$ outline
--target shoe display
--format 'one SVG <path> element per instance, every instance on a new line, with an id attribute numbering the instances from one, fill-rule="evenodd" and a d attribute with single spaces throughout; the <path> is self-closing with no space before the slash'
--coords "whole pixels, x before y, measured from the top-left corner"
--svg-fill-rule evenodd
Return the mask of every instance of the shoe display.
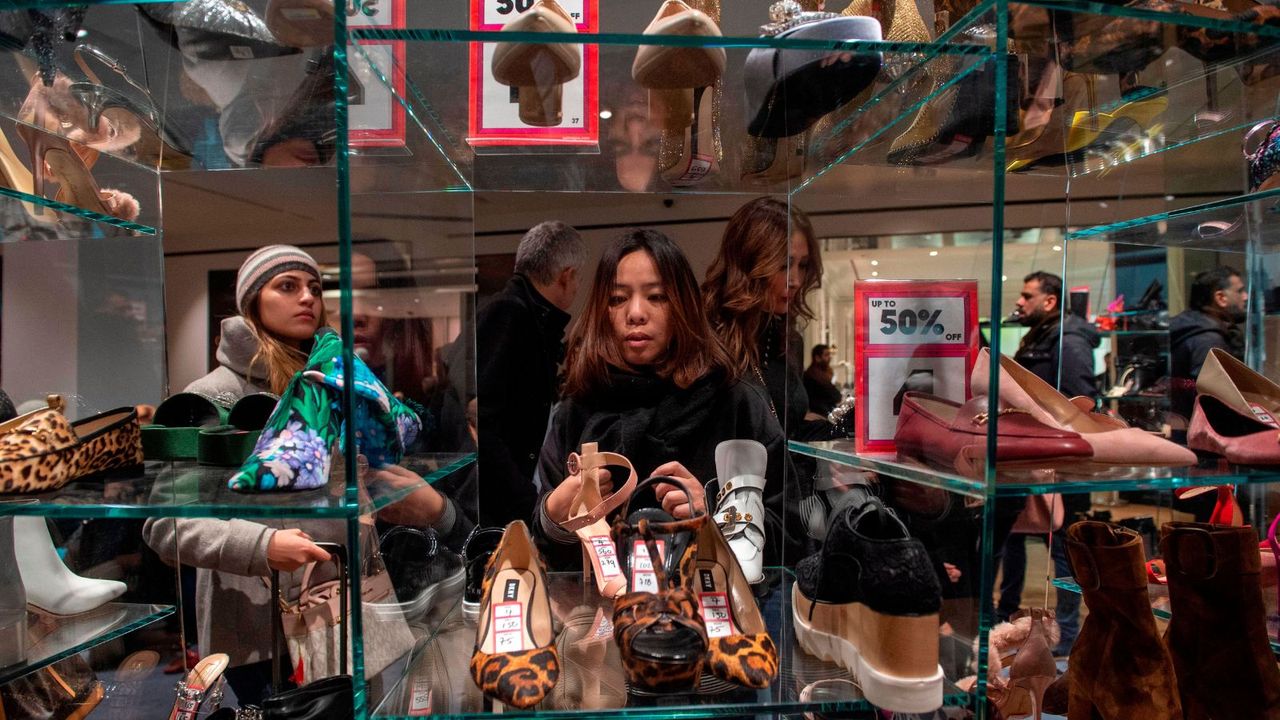
<path id="1" fill-rule="evenodd" d="M 223 674 L 229 663 L 229 658 L 226 654 L 216 653 L 203 658 L 177 685 L 177 696 L 168 720 L 196 720 L 199 715 L 216 711 L 220 708 L 223 697 L 223 688 L 226 682 Z"/>
<path id="2" fill-rule="evenodd" d="M 1244 717 L 1266 720 L 1280 720 L 1280 673 L 1268 641 L 1267 620 L 1260 575 L 1261 565 L 1255 528 L 1248 526 L 1237 527 L 1185 522 L 1169 522 L 1161 526 L 1160 549 L 1167 573 L 1171 618 L 1164 638 L 1172 659 L 1185 717 Z"/>
<path id="3" fill-rule="evenodd" d="M 594 575 L 596 586 L 602 597 L 613 598 L 626 592 L 627 580 L 619 566 L 618 551 L 611 537 L 607 517 L 629 499 L 636 485 L 637 476 L 629 460 L 622 455 L 598 451 L 596 443 L 583 443 L 580 453 L 572 453 L 567 461 L 569 477 L 578 476 L 579 490 L 570 505 L 567 520 L 560 526 L 578 536 L 582 548 L 584 573 Z M 625 467 L 628 472 L 627 480 L 605 499 L 600 496 L 598 472 L 607 466 Z"/>
<path id="4" fill-rule="evenodd" d="M 1092 412 L 1093 400 L 1085 398 L 1078 406 L 1047 383 L 1009 357 L 1000 355 L 999 399 L 1002 406 L 1026 410 L 1037 421 L 1047 426 L 1077 433 L 1092 447 L 1091 464 L 1104 467 L 1121 466 L 1188 466 L 1197 463 L 1193 452 L 1146 431 L 1130 427 L 1121 420 L 1099 413 Z M 974 396 L 989 395 L 990 353 L 986 348 L 980 351 L 972 372 L 970 387 Z"/>
<path id="5" fill-rule="evenodd" d="M 953 468 L 962 475 L 973 476 L 982 473 L 986 461 L 989 405 L 986 397 L 976 398 L 962 405 L 940 397 L 908 391 L 905 395 L 894 438 L 899 456 L 916 458 L 944 467 Z M 1092 446 L 1077 433 L 1045 425 L 1034 418 L 1029 410 L 1018 408 L 1004 408 L 996 411 L 999 416 L 996 466 L 1000 468 L 1050 468 L 1089 460 L 1093 453 Z"/>
<path id="6" fill-rule="evenodd" d="M 876 498 L 857 507 L 847 506 L 833 521 L 820 551 L 798 562 L 791 600 L 797 642 L 807 653 L 838 664 L 854 675 L 868 701 L 881 709 L 907 713 L 928 713 L 942 706 L 944 677 L 939 662 L 939 614 L 942 602 L 940 585 L 924 545 L 910 536 L 901 521 Z"/>
<path id="7" fill-rule="evenodd" d="M 656 495 L 656 486 L 662 483 L 680 485 L 678 479 L 652 476 L 638 484 L 623 514 L 613 522 L 612 536 L 620 551 L 621 566 L 628 583 L 628 592 L 615 599 L 613 615 L 614 638 L 620 650 L 631 692 L 664 693 L 687 692 L 698 689 L 708 649 L 707 631 L 695 590 L 694 572 L 700 530 L 707 521 L 705 513 L 685 520 L 676 520 L 662 509 Z"/>
<path id="8" fill-rule="evenodd" d="M 382 533 L 379 539 L 379 553 L 390 577 L 394 592 L 387 597 L 395 602 L 367 604 L 369 608 L 383 618 L 393 620 L 402 617 L 411 623 L 429 617 L 435 608 L 450 609 L 463 593 L 466 577 L 462 558 L 440 544 L 434 531 L 398 525 Z"/>
<path id="9" fill-rule="evenodd" d="M 851 101 L 872 84 L 880 71 L 882 58 L 880 52 L 854 52 L 834 53 L 830 51 L 756 48 L 748 55 L 744 71 L 747 98 L 748 132 L 757 137 L 776 138 L 793 136 L 808 129 L 820 118 Z M 770 23 L 761 27 L 762 35 L 775 38 L 879 42 L 882 38 L 880 23 L 871 17 L 838 15 L 834 13 L 804 12 L 795 0 L 781 0 L 770 7 Z"/>
<path id="10" fill-rule="evenodd" d="M 618 648 L 612 638 L 610 600 L 605 602 L 580 605 L 570 610 L 563 621 L 563 628 L 555 643 L 561 662 L 561 678 L 551 697 L 553 709 L 568 711 L 595 710 L 608 710 L 625 707 L 627 703 L 626 684 Z"/>
<path id="11" fill-rule="evenodd" d="M 143 462 L 140 432 L 136 411 L 132 408 L 120 408 L 70 423 L 62 413 L 66 406 L 60 395 L 51 395 L 48 408 L 23 415 L 0 426 L 0 494 L 45 492 L 59 489 L 72 480 L 86 480 L 109 473 L 136 470 Z"/>
<path id="12" fill-rule="evenodd" d="M 529 708 L 537 705 L 557 683 L 560 672 L 546 579 L 541 559 L 525 524 L 514 520 L 506 528 L 501 542 L 488 561 L 482 588 L 482 598 L 474 652 L 470 662 L 471 675 L 477 686 L 488 696 L 517 708 Z"/>
<path id="13" fill-rule="evenodd" d="M 122 595 L 128 589 L 124 582 L 80 577 L 73 572 L 62 562 L 43 517 L 21 516 L 14 518 L 13 533 L 15 551 L 22 582 L 26 589 L 27 603 L 46 612 L 58 615 L 73 615 L 90 611 Z"/>
<path id="14" fill-rule="evenodd" d="M 1252 414 L 1245 415 L 1238 412 L 1226 403 L 1211 395 L 1196 396 L 1191 420 L 1187 432 L 1187 445 L 1193 450 L 1220 455 L 1232 464 L 1265 466 L 1280 465 L 1280 445 L 1276 442 L 1277 428 L 1274 424 L 1262 421 Z"/>
<path id="15" fill-rule="evenodd" d="M 1256 192 L 1270 190 L 1280 186 L 1280 143 L 1280 122 L 1270 120 L 1256 125 L 1246 134 L 1243 145 L 1249 171 L 1249 191 Z M 1253 150 L 1249 150 L 1250 142 L 1257 137 L 1263 138 Z"/>
<path id="16" fill-rule="evenodd" d="M 476 526 L 469 534 L 463 545 L 463 559 L 465 574 L 465 585 L 462 606 L 463 618 L 470 622 L 474 622 L 478 616 L 482 595 L 482 586 L 488 561 L 501 542 L 504 532 L 503 528 L 483 528 Z"/>
<path id="17" fill-rule="evenodd" d="M 149 89 L 132 79 L 122 64 L 102 50 L 89 44 L 81 43 L 74 48 L 74 60 L 89 81 L 72 83 L 67 90 L 88 110 L 88 127 L 97 128 L 105 117 L 110 127 L 128 128 L 137 127 L 137 138 L 132 145 L 132 155 L 139 162 L 149 167 L 167 170 L 189 170 L 191 163 L 190 142 L 179 136 L 171 124 L 167 126 L 155 105 Z M 88 58 L 92 58 L 119 76 L 134 94 L 130 95 L 107 86 L 89 65 Z M 107 151 L 110 147 L 88 142 L 88 146 Z"/>
<path id="18" fill-rule="evenodd" d="M 715 509 L 711 517 L 728 543 L 749 583 L 754 584 L 763 581 L 763 564 L 765 541 L 764 475 L 768 461 L 767 449 L 759 442 L 752 440 L 727 440 L 717 445 L 715 453 L 716 459 L 717 479 L 707 484 L 707 497 L 715 497 Z"/>
<path id="19" fill-rule="evenodd" d="M 1147 589 L 1142 538 L 1134 531 L 1095 521 L 1082 521 L 1069 526 L 1067 548 L 1088 611 L 1072 649 L 1069 694 L 1069 717 L 1140 718 L 1155 720 L 1180 720 L 1183 715 L 1172 658 L 1157 630 Z"/>
<path id="20" fill-rule="evenodd" d="M 723 48 L 676 45 L 643 45 L 638 48 L 632 68 L 632 77 L 641 87 L 660 90 L 701 88 L 711 86 L 723 75 L 727 55 Z M 683 0 L 665 0 L 643 34 L 653 36 L 720 37 L 721 33 L 716 20 L 689 5 Z"/>
<path id="21" fill-rule="evenodd" d="M 517 88 L 520 120 L 529 125 L 539 127 L 558 126 L 562 121 L 561 109 L 563 84 L 577 77 L 581 70 L 582 45 L 563 43 L 510 42 L 497 44 L 490 68 L 494 78 L 501 84 Z M 538 0 L 531 8 L 503 27 L 503 32 L 577 34 L 577 28 L 571 16 L 554 0 Z"/>
<path id="22" fill-rule="evenodd" d="M 1030 621 L 1026 638 L 1017 649 L 1010 666 L 1004 702 L 999 705 L 1003 717 L 1016 717 L 1022 710 L 1037 720 L 1041 720 L 1044 707 L 1044 696 L 1047 689 L 1056 679 L 1058 671 L 1050 647 L 1058 641 L 1052 638 L 1049 628 L 1050 623 L 1055 624 L 1051 612 L 1043 609 L 1033 609 L 1024 616 Z M 1016 616 L 1010 620 L 1016 624 L 1021 618 Z"/>
<path id="23" fill-rule="evenodd" d="M 768 632 L 747 579 L 734 552 L 715 523 L 703 523 L 698 535 L 695 585 L 708 641 L 707 668 L 711 674 L 724 681 L 752 688 L 767 688 L 777 675 L 779 664 L 778 651 Z"/>

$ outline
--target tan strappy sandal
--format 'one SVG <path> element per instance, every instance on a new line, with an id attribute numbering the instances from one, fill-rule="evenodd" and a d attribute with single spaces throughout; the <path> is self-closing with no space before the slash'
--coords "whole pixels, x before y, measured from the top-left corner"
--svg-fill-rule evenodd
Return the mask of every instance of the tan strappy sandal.
<path id="1" fill-rule="evenodd" d="M 611 537 L 607 516 L 628 500 L 637 483 L 637 475 L 630 461 L 618 453 L 598 452 L 596 443 L 583 443 L 581 453 L 571 453 L 567 465 L 571 476 L 582 475 L 578 492 L 571 504 L 568 519 L 561 526 L 577 535 L 582 543 L 584 574 L 594 574 L 597 588 L 603 597 L 613 598 L 627 592 L 627 582 L 619 564 L 617 549 Z M 607 466 L 627 467 L 629 473 L 628 480 L 605 499 L 600 496 L 598 480 L 599 470 Z"/>

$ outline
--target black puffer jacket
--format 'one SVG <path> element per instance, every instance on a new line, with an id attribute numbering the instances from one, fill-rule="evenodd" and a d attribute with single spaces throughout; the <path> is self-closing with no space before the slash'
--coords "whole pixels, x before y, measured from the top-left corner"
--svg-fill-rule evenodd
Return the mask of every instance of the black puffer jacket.
<path id="1" fill-rule="evenodd" d="M 1015 361 L 1069 397 L 1078 396 L 1092 397 L 1098 393 L 1094 373 L 1093 350 L 1100 345 L 1100 335 L 1093 325 L 1075 315 L 1068 314 L 1061 335 L 1061 350 L 1059 354 L 1059 315 L 1053 314 L 1031 329 L 1023 339 L 1014 357 Z M 1059 362 L 1061 362 L 1061 378 L 1059 383 Z"/>
<path id="2" fill-rule="evenodd" d="M 1172 377 L 1195 379 L 1210 351 L 1215 348 L 1224 349 L 1240 359 L 1243 355 L 1243 339 L 1240 333 L 1232 332 L 1233 328 L 1225 325 L 1217 319 L 1201 311 L 1190 309 L 1170 319 L 1170 369 Z"/>
<path id="3" fill-rule="evenodd" d="M 789 523 L 798 539 L 788 540 L 784 534 L 784 483 L 793 481 L 782 429 L 771 413 L 765 391 L 753 382 L 725 382 L 721 376 L 708 376 L 681 390 L 665 379 L 615 370 L 611 375 L 611 387 L 586 400 L 566 399 L 556 406 L 537 470 L 543 486 L 556 487 L 567 476 L 566 459 L 585 442 L 597 442 L 600 450 L 623 454 L 632 462 L 640 479 L 650 476 L 657 467 L 672 460 L 680 462 L 703 484 L 716 476 L 714 453 L 719 442 L 730 439 L 756 439 L 766 447 L 769 458 L 765 494 L 766 516 L 766 565 L 780 564 L 786 551 L 787 562 L 795 562 L 803 551 L 799 525 L 793 518 Z M 575 537 L 546 520 L 541 511 L 549 490 L 539 499 L 532 530 L 551 568 L 562 570 L 580 568 L 581 556 Z"/>

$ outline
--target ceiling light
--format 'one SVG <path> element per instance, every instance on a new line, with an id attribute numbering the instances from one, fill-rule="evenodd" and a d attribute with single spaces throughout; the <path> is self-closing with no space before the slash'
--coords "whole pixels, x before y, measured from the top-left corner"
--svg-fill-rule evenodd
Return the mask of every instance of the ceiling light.
<path id="1" fill-rule="evenodd" d="M 1174 195 L 1170 194 L 1164 196 L 1165 201 L 1171 202 L 1172 201 L 1176 199 Z"/>
<path id="2" fill-rule="evenodd" d="M 878 277 L 879 273 L 877 271 L 873 271 L 871 274 L 872 277 Z"/>
<path id="3" fill-rule="evenodd" d="M 1008 280 L 1008 279 L 1007 275 L 1002 275 L 1001 279 L 1002 281 L 1003 282 Z"/>
<path id="4" fill-rule="evenodd" d="M 870 264 L 873 266 L 878 266 L 879 264 L 878 260 L 871 260 Z"/>
<path id="5" fill-rule="evenodd" d="M 600 111 L 599 114 L 600 119 L 607 120 L 611 118 L 613 114 L 610 110 L 606 109 Z"/>
<path id="6" fill-rule="evenodd" d="M 1054 245 L 1053 247 L 1052 245 L 1052 250 L 1056 252 L 1061 252 L 1062 250 L 1062 246 L 1058 245 Z"/>
<path id="7" fill-rule="evenodd" d="M 938 251 L 934 250 L 929 252 L 929 256 L 934 257 L 938 256 Z"/>

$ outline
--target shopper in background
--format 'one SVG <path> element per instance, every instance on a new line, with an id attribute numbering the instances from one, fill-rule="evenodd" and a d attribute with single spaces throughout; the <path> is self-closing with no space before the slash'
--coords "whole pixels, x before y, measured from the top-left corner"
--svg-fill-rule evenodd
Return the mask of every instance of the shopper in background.
<path id="1" fill-rule="evenodd" d="M 560 221 L 546 221 L 532 228 L 525 235 L 516 250 L 515 273 L 505 288 L 478 312 L 476 346 L 480 350 L 476 359 L 479 448 L 480 497 L 479 516 L 481 526 L 505 526 L 509 521 L 530 518 L 539 494 L 532 479 L 557 391 L 557 369 L 564 356 L 563 337 L 578 290 L 580 269 L 586 258 L 586 245 L 576 230 Z"/>
<path id="2" fill-rule="evenodd" d="M 1244 337 L 1242 325 L 1246 317 L 1248 294 L 1239 271 L 1227 266 L 1221 266 L 1196 274 L 1190 287 L 1187 309 L 1170 320 L 1170 371 L 1174 389 L 1172 403 L 1174 411 L 1189 418 L 1194 400 L 1194 382 L 1211 349 L 1222 348 L 1242 361 L 1244 354 Z"/>
<path id="3" fill-rule="evenodd" d="M 564 400 L 556 407 L 539 462 L 538 478 L 553 489 L 542 496 L 534 515 L 534 532 L 551 567 L 558 569 L 575 568 L 582 559 L 577 536 L 562 527 L 578 489 L 578 476 L 568 476 L 565 460 L 585 442 L 598 442 L 600 450 L 626 455 L 641 478 L 659 475 L 679 478 L 679 485 L 663 485 L 659 491 L 664 509 L 680 519 L 709 509 L 701 486 L 716 475 L 715 448 L 728 439 L 755 439 L 769 451 L 765 490 L 766 528 L 765 565 L 799 557 L 799 547 L 783 534 L 784 468 L 788 460 L 782 429 L 771 413 L 767 394 L 757 384 L 739 381 L 737 368 L 712 331 L 701 304 L 696 278 L 683 252 L 667 236 L 650 229 L 632 229 L 604 248 L 585 306 L 570 332 L 565 370 Z M 602 493 L 612 492 L 612 479 L 602 479 Z"/>
<path id="4" fill-rule="evenodd" d="M 803 382 L 809 401 L 809 411 L 821 416 L 827 416 L 841 401 L 841 392 L 833 382 L 834 372 L 831 363 L 833 353 L 829 345 L 819 344 L 811 349 L 811 362 L 804 374 Z"/>
<path id="5" fill-rule="evenodd" d="M 1092 397 L 1097 394 L 1093 350 L 1100 345 L 1100 334 L 1088 321 L 1069 312 L 1062 313 L 1062 281 L 1059 276 L 1043 271 L 1036 271 L 1026 276 L 1014 314 L 1019 323 L 1030 329 L 1020 343 L 1013 359 L 1068 397 L 1081 396 Z"/>
<path id="6" fill-rule="evenodd" d="M 176 559 L 197 569 L 195 609 L 201 654 L 228 653 L 231 664 L 225 675 L 241 704 L 260 704 L 271 680 L 271 635 L 260 630 L 278 608 L 273 603 L 266 580 L 273 569 L 292 574 L 281 577 L 286 593 L 301 584 L 301 568 L 312 562 L 327 560 L 330 556 L 315 541 L 347 543 L 347 524 L 339 520 L 227 520 L 207 518 L 148 519 L 144 527 L 144 540 L 165 560 Z M 241 266 L 236 280 L 236 301 L 240 314 L 223 320 L 217 356 L 219 367 L 187 386 L 186 392 L 197 392 L 229 404 L 250 393 L 282 394 L 293 376 L 303 369 L 316 331 L 327 323 L 318 265 L 310 255 L 294 246 L 272 245 L 254 252 Z M 380 512 L 390 521 L 433 527 L 440 536 L 449 536 L 459 515 L 451 501 L 426 484 L 407 499 Z M 399 481 L 408 470 L 389 468 L 376 472 L 389 474 L 391 482 Z"/>
<path id="7" fill-rule="evenodd" d="M 1014 315 L 1022 325 L 1032 328 L 1024 337 L 1014 357 L 1017 362 L 1069 397 L 1078 396 L 1092 397 L 1097 394 L 1092 350 L 1100 344 L 1100 334 L 1087 320 L 1062 310 L 1062 278 L 1049 272 L 1037 271 L 1026 276 Z M 996 614 L 1004 622 L 1020 608 L 1027 567 L 1025 541 L 1029 534 L 1040 537 L 1049 548 L 1056 577 L 1073 576 L 1065 546 L 1066 529 L 1078 514 L 1088 512 L 1091 506 L 1088 494 L 1048 495 L 1029 501 L 1002 502 L 998 511 L 997 532 L 1007 532 L 1001 551 L 1001 582 Z M 1054 655 L 1067 655 L 1079 630 L 1079 594 L 1057 592 L 1056 611 L 1061 637 Z"/>

